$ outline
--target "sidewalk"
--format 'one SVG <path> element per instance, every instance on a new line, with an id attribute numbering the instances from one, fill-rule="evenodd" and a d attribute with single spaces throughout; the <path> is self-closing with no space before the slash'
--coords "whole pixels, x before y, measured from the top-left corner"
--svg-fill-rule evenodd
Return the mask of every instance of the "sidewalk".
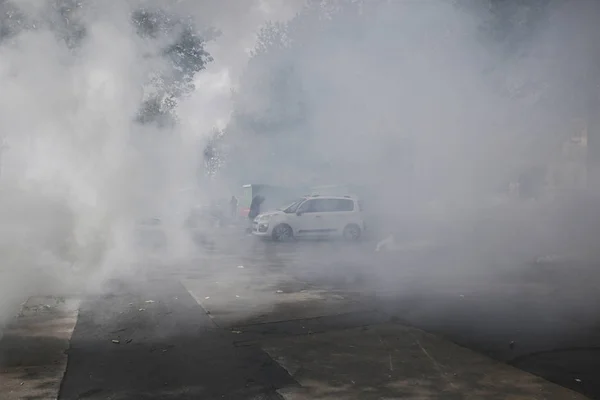
<path id="1" fill-rule="evenodd" d="M 374 399 L 510 399 L 514 400 L 549 399 L 565 400 L 585 399 L 584 396 L 530 374 L 498 362 L 420 330 L 396 324 L 382 324 L 368 327 L 268 340 L 262 343 L 263 349 L 276 361 L 299 383 L 300 387 L 290 387 L 279 390 L 279 394 L 287 400 L 332 399 L 363 400 Z"/>
<path id="2" fill-rule="evenodd" d="M 79 302 L 77 300 L 52 297 L 31 297 L 23 306 L 19 316 L 9 322 L 0 341 L 0 391 L 2 400 L 39 399 L 53 399 L 57 398 L 60 386 L 67 365 L 67 356 L 66 351 L 69 346 L 69 341 L 76 322 Z"/>

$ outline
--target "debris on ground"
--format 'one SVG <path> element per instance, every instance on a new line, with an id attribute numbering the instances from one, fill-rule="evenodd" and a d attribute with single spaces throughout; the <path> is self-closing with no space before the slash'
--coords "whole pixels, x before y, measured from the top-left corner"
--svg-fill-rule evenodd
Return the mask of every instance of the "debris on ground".
<path id="1" fill-rule="evenodd" d="M 378 242 L 376 246 L 375 252 L 378 252 L 383 249 L 387 249 L 390 247 L 395 245 L 395 239 L 392 234 L 386 238 Z"/>
<path id="2" fill-rule="evenodd" d="M 561 255 L 557 254 L 548 254 L 550 255 L 539 256 L 535 259 L 534 264 L 539 265 L 556 265 L 565 264 L 569 262 L 576 262 L 578 259 L 578 257 L 572 254 L 565 254 Z"/>
<path id="3" fill-rule="evenodd" d="M 151 300 L 147 300 L 146 302 L 145 300 L 145 303 L 150 304 L 154 303 L 156 301 Z"/>
<path id="4" fill-rule="evenodd" d="M 210 296 L 206 296 L 205 299 L 206 300 L 210 299 Z"/>
<path id="5" fill-rule="evenodd" d="M 278 290 L 277 289 L 276 293 L 280 294 L 284 292 L 282 290 Z"/>
<path id="6" fill-rule="evenodd" d="M 240 269 L 244 269 L 244 267 L 245 266 L 241 265 L 236 268 Z"/>
<path id="7" fill-rule="evenodd" d="M 407 242 L 401 243 L 397 242 L 394 235 L 390 235 L 376 244 L 375 252 L 385 251 L 398 252 L 420 252 L 432 249 L 436 245 L 430 241 L 424 240 L 418 240 Z"/>
<path id="8" fill-rule="evenodd" d="M 236 298 L 240 298 L 240 296 L 239 295 L 235 295 Z"/>
<path id="9" fill-rule="evenodd" d="M 115 344 L 120 344 L 120 341 L 118 340 L 112 340 L 112 343 Z"/>
<path id="10" fill-rule="evenodd" d="M 575 378 L 575 381 L 579 383 L 583 382 L 580 380 L 582 379 Z"/>
<path id="11" fill-rule="evenodd" d="M 236 334 L 241 334 L 242 332 L 243 331 L 233 330 L 232 329 L 231 333 Z"/>
<path id="12" fill-rule="evenodd" d="M 146 310 L 143 308 L 141 308 L 137 311 L 140 311 L 141 312 Z"/>
<path id="13" fill-rule="evenodd" d="M 126 342 L 126 344 L 128 344 L 132 342 L 134 340 L 132 339 L 127 339 Z"/>

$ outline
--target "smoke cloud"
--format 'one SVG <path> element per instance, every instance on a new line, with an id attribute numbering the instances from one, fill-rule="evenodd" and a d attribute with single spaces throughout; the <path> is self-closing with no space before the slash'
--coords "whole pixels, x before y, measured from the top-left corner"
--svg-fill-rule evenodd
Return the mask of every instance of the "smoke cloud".
<path id="1" fill-rule="evenodd" d="M 188 259 L 198 250 L 181 227 L 192 206 L 229 196 L 243 183 L 256 182 L 302 187 L 333 183 L 354 183 L 364 186 L 377 235 L 422 236 L 459 246 L 464 257 L 524 260 L 560 245 L 562 253 L 583 251 L 578 238 L 593 230 L 590 224 L 577 224 L 588 214 L 572 198 L 586 182 L 579 158 L 563 163 L 564 146 L 580 151 L 572 137 L 585 130 L 594 50 L 595 2 L 583 1 L 566 6 L 557 1 L 538 1 L 522 7 L 498 8 L 497 2 L 447 1 L 178 1 L 0 1 L 0 134 L 3 140 L 0 183 L 3 223 L 0 241 L 3 256 L 0 304 L 7 304 L 27 292 L 53 291 L 68 283 L 78 287 L 80 273 L 93 285 L 116 273 L 126 273 L 148 256 L 139 246 L 137 228 L 158 217 L 171 245 L 158 259 L 164 265 Z M 205 147 L 214 140 L 222 162 L 215 173 L 207 177 Z M 518 185 L 521 197 L 536 200 L 524 201 L 510 190 Z M 180 52 L 183 42 L 190 44 L 191 52 Z"/>
<path id="2" fill-rule="evenodd" d="M 518 259 L 548 250 L 569 240 L 558 220 L 573 212 L 572 200 L 585 186 L 585 151 L 580 142 L 589 118 L 589 66 L 594 53 L 592 27 L 598 11 L 592 3 L 583 1 L 567 6 L 560 2 L 540 1 L 525 5 L 502 2 L 331 1 L 310 3 L 287 24 L 268 24 L 261 32 L 256 50 L 234 96 L 234 111 L 228 134 L 235 157 L 229 159 L 231 175 L 249 180 L 310 185 L 334 183 L 353 183 L 368 186 L 372 210 L 382 222 L 381 233 L 430 230 L 428 235 L 443 236 L 442 240 L 464 240 L 464 253 L 492 255 L 518 253 Z M 581 28 L 576 21 L 585 13 L 586 21 Z M 516 198 L 535 199 L 535 206 Z M 586 60 L 574 66 L 573 59 Z"/>
<path id="3" fill-rule="evenodd" d="M 128 273 L 144 259 L 148 250 L 140 247 L 137 228 L 153 218 L 159 218 L 170 245 L 158 260 L 165 263 L 188 257 L 196 250 L 182 228 L 188 210 L 209 195 L 202 188 L 202 152 L 212 129 L 226 124 L 230 113 L 229 96 L 235 75 L 247 57 L 245 51 L 259 25 L 289 5 L 275 2 L 268 9 L 265 2 L 242 2 L 245 8 L 237 13 L 221 2 L 176 2 L 128 1 L 124 2 L 80 1 L 4 1 L 0 1 L 0 132 L 3 141 L 0 183 L 3 222 L 0 243 L 2 251 L 0 323 L 14 308 L 14 302 L 31 293 L 47 294 L 86 290 L 97 286 L 106 278 L 118 273 Z M 198 41 L 192 48 L 200 58 L 191 67 L 176 46 L 184 39 Z"/>

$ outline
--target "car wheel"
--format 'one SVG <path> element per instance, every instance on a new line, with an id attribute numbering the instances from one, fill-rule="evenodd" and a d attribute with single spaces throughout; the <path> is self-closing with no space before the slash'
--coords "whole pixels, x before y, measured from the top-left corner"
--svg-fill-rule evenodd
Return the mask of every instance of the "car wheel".
<path id="1" fill-rule="evenodd" d="M 293 239 L 293 231 L 291 227 L 289 225 L 285 224 L 282 224 L 275 226 L 272 233 L 272 236 L 275 241 L 288 241 L 292 239 Z"/>
<path id="2" fill-rule="evenodd" d="M 352 224 L 348 225 L 344 228 L 343 235 L 346 240 L 353 241 L 357 241 L 360 239 L 361 235 L 361 230 L 359 226 L 355 224 Z"/>

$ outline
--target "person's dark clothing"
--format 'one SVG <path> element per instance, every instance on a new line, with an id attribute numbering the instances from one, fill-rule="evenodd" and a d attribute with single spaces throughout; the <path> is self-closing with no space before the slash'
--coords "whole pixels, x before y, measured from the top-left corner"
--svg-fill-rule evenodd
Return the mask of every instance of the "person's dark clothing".
<path id="1" fill-rule="evenodd" d="M 253 198 L 250 206 L 250 210 L 248 216 L 251 219 L 253 219 L 260 214 L 260 209 L 261 205 L 264 201 L 263 197 L 259 195 L 258 195 Z"/>

